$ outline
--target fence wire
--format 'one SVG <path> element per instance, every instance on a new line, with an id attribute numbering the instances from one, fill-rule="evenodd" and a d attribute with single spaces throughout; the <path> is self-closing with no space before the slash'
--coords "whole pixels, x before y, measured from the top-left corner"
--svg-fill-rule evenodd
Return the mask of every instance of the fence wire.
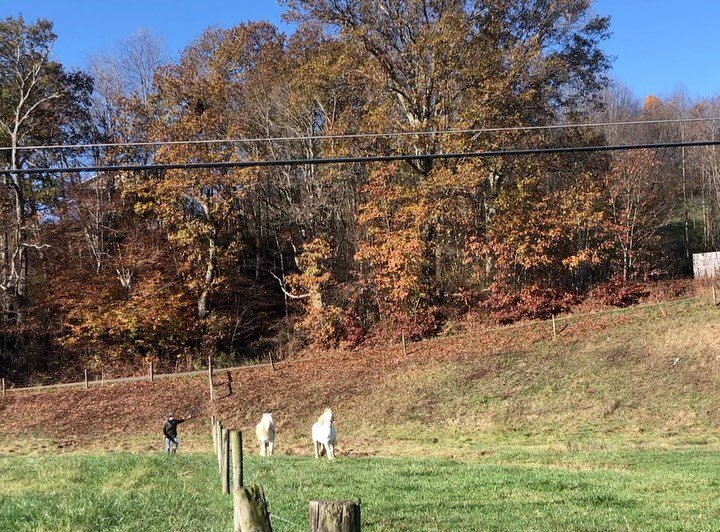
<path id="1" fill-rule="evenodd" d="M 305 530 L 303 529 L 307 528 L 304 526 L 276 515 L 277 514 L 270 513 L 271 520 L 272 519 L 276 519 L 283 522 L 294 526 L 297 528 Z"/>

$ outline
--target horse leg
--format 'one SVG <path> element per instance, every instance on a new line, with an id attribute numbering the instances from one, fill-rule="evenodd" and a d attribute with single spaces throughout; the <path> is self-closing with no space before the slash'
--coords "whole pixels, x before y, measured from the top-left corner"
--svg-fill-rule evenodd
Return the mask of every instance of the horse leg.
<path id="1" fill-rule="evenodd" d="M 328 443 L 327 445 L 328 453 L 328 459 L 332 460 L 333 459 L 335 458 L 334 453 L 334 447 L 333 445 Z"/>
<path id="2" fill-rule="evenodd" d="M 274 442 L 272 441 L 271 440 L 268 444 L 269 457 L 273 455 L 274 446 Z"/>

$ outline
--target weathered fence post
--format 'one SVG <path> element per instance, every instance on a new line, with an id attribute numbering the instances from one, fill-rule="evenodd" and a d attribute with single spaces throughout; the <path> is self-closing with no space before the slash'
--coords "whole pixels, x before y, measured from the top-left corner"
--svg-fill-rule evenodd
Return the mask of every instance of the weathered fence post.
<path id="1" fill-rule="evenodd" d="M 86 390 L 88 387 L 89 389 L 88 373 L 87 369 L 84 369 L 84 380 Z"/>
<path id="2" fill-rule="evenodd" d="M 101 387 L 104 387 L 104 368 L 101 368 Z"/>
<path id="3" fill-rule="evenodd" d="M 273 360 L 272 351 L 268 351 L 269 357 L 270 362 L 272 370 L 275 371 L 274 361 Z"/>
<path id="4" fill-rule="evenodd" d="M 2 378 L 1 380 L 2 390 L 2 394 L 4 398 L 6 395 L 6 387 L 5 378 Z"/>
<path id="5" fill-rule="evenodd" d="M 556 325 L 555 315 L 553 313 L 552 316 L 552 323 L 553 335 L 553 339 L 555 339 L 557 338 Z"/>
<path id="6" fill-rule="evenodd" d="M 219 472 L 222 476 L 222 423 L 218 422 L 215 427 L 216 431 L 216 456 L 217 454 Z"/>
<path id="7" fill-rule="evenodd" d="M 263 489 L 261 485 L 253 485 L 248 487 L 243 487 L 233 490 L 233 518 L 234 532 L 272 532 L 270 517 Z"/>
<path id="8" fill-rule="evenodd" d="M 717 302 L 716 289 L 714 283 L 712 286 L 712 293 L 713 301 L 713 305 L 717 306 Z"/>
<path id="9" fill-rule="evenodd" d="M 243 459 L 242 436 L 242 432 L 237 430 L 232 430 L 230 433 L 230 437 L 232 460 L 233 482 L 233 489 L 239 489 L 244 485 L 243 476 Z"/>
<path id="10" fill-rule="evenodd" d="M 216 419 L 214 415 L 211 415 L 211 432 L 213 443 L 213 449 L 217 457 L 217 444 L 216 423 Z"/>
<path id="11" fill-rule="evenodd" d="M 210 401 L 213 402 L 215 398 L 214 394 L 213 377 L 213 372 L 212 359 L 209 355 L 208 358 L 208 375 L 209 383 L 210 397 Z"/>
<path id="12" fill-rule="evenodd" d="M 222 435 L 222 461 L 221 476 L 222 492 L 226 494 L 230 494 L 230 453 L 229 430 L 223 427 L 221 435 Z"/>
<path id="13" fill-rule="evenodd" d="M 310 526 L 311 532 L 359 532 L 361 529 L 361 513 L 360 504 L 352 501 L 336 501 L 314 500 L 309 502 Z"/>
<path id="14" fill-rule="evenodd" d="M 150 360 L 149 369 L 149 377 L 150 381 L 154 381 L 154 364 L 152 360 Z"/>
<path id="15" fill-rule="evenodd" d="M 407 349 L 406 342 L 405 333 L 403 332 L 401 337 L 402 341 L 403 355 L 406 356 L 407 356 Z"/>

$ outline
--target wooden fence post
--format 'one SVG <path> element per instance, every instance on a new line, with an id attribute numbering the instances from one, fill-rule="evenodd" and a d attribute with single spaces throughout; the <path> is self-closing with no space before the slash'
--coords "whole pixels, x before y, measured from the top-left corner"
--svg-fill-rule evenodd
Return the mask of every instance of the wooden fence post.
<path id="1" fill-rule="evenodd" d="M 2 390 L 2 394 L 4 398 L 6 395 L 6 385 L 5 378 L 2 378 L 1 380 Z"/>
<path id="2" fill-rule="evenodd" d="M 361 515 L 360 504 L 352 501 L 337 501 L 313 500 L 309 502 L 310 528 L 311 532 L 359 532 L 361 529 Z"/>
<path id="3" fill-rule="evenodd" d="M 713 305 L 717 306 L 717 302 L 716 289 L 714 283 L 712 286 L 712 293 L 713 301 Z"/>
<path id="4" fill-rule="evenodd" d="M 269 354 L 269 358 L 272 370 L 275 371 L 274 361 L 273 360 L 272 351 L 269 351 L 268 354 Z"/>
<path id="5" fill-rule="evenodd" d="M 88 373 L 87 369 L 84 369 L 84 380 L 86 390 L 88 387 L 89 389 Z"/>
<path id="6" fill-rule="evenodd" d="M 218 422 L 216 425 L 216 436 L 217 446 L 216 451 L 218 462 L 219 474 L 222 475 L 222 456 L 223 452 L 222 445 L 222 423 Z"/>
<path id="7" fill-rule="evenodd" d="M 232 460 L 233 482 L 233 489 L 236 490 L 244 486 L 243 475 L 243 459 L 242 436 L 242 432 L 237 430 L 232 430 L 230 433 L 230 437 Z"/>
<path id="8" fill-rule="evenodd" d="M 212 403 L 215 399 L 213 381 L 213 372 L 212 359 L 209 355 L 208 358 L 208 374 L 209 384 L 210 396 L 210 400 Z"/>
<path id="9" fill-rule="evenodd" d="M 407 351 L 405 334 L 403 331 L 402 336 L 402 341 L 403 355 L 406 356 L 407 356 Z"/>
<path id="10" fill-rule="evenodd" d="M 233 528 L 234 532 L 272 532 L 270 517 L 263 489 L 261 485 L 253 485 L 248 487 L 243 487 L 233 490 Z"/>
<path id="11" fill-rule="evenodd" d="M 553 335 L 553 339 L 555 339 L 557 338 L 556 325 L 555 315 L 553 313 L 552 316 L 552 321 Z"/>
<path id="12" fill-rule="evenodd" d="M 104 368 L 101 368 L 101 387 L 104 387 Z"/>
<path id="13" fill-rule="evenodd" d="M 229 430 L 223 427 L 222 432 L 222 463 L 221 478 L 222 492 L 226 494 L 230 494 L 230 470 L 231 472 L 230 463 L 230 451 Z"/>
<path id="14" fill-rule="evenodd" d="M 149 377 L 150 381 L 154 381 L 154 364 L 152 360 L 150 360 L 149 371 Z"/>
<path id="15" fill-rule="evenodd" d="M 214 415 L 211 415 L 211 432 L 213 443 L 213 449 L 217 457 L 217 443 L 216 424 L 216 420 Z"/>

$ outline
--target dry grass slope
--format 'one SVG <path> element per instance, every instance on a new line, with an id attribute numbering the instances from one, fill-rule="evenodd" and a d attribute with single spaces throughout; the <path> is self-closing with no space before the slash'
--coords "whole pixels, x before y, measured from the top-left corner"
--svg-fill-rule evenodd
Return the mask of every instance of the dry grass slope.
<path id="1" fill-rule="evenodd" d="M 227 374 L 217 374 L 217 411 L 226 424 L 251 433 L 262 412 L 273 412 L 278 427 L 277 452 L 281 454 L 310 454 L 309 427 L 325 406 L 333 406 L 340 434 L 339 455 L 381 455 L 422 453 L 440 456 L 469 457 L 484 455 L 501 446 L 525 445 L 573 449 L 633 446 L 663 447 L 717 443 L 720 424 L 720 310 L 703 298 L 571 318 L 558 322 L 560 334 L 555 340 L 546 321 L 496 329 L 471 328 L 457 335 L 410 344 L 406 357 L 399 346 L 353 352 L 329 352 L 279 365 L 274 373 L 268 366 L 234 372 L 230 395 Z M 207 382 L 202 377 L 39 393 L 12 393 L 0 403 L 0 450 L 15 453 L 54 451 L 61 449 L 143 450 L 156 447 L 165 412 L 195 410 L 200 419 L 181 427 L 188 448 L 208 447 L 205 421 L 211 412 L 207 402 Z"/>

